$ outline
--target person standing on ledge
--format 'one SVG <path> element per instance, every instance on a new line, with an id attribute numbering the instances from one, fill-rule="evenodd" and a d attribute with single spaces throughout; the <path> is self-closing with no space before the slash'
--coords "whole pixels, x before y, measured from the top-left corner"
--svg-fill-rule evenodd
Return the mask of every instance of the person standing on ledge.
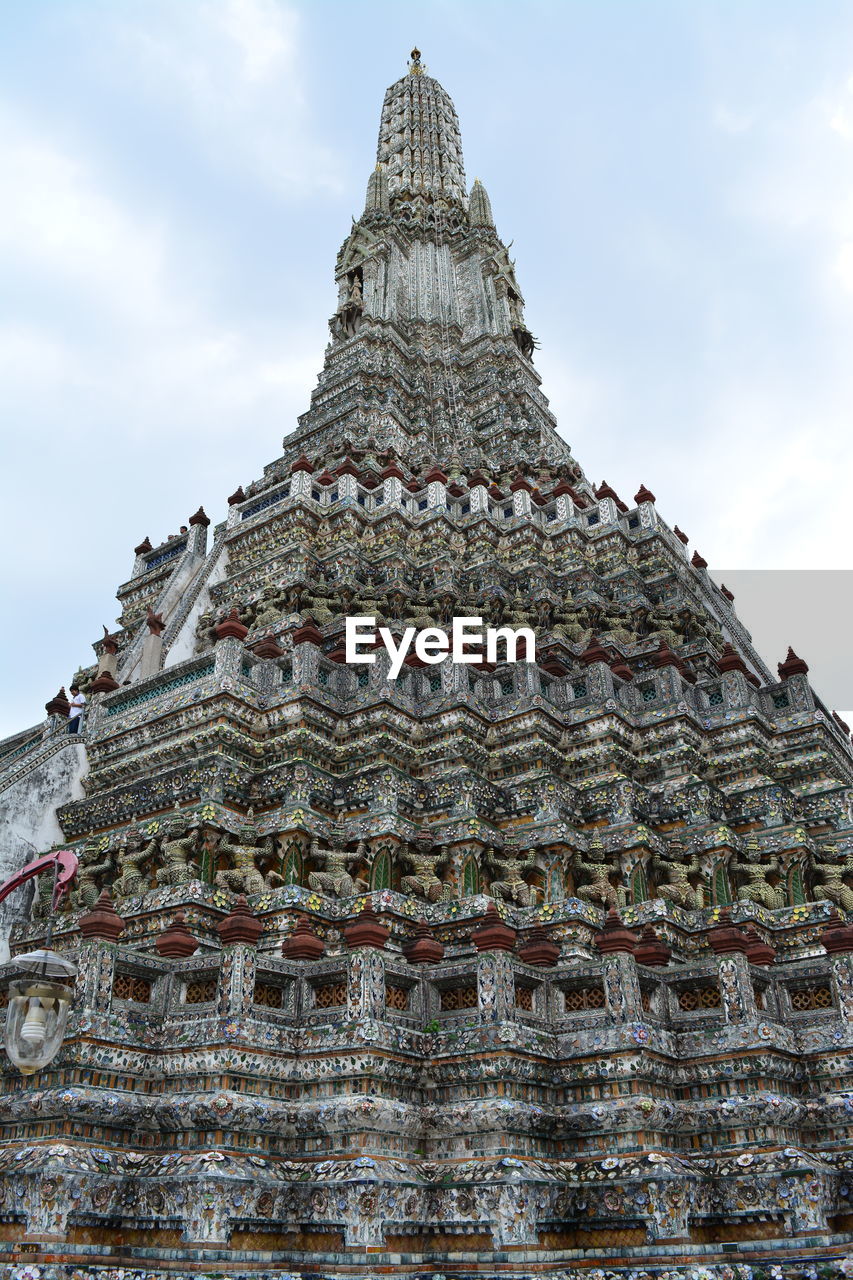
<path id="1" fill-rule="evenodd" d="M 68 715 L 69 719 L 68 726 L 68 734 L 77 734 L 80 728 L 80 724 L 86 702 L 86 698 L 80 691 L 78 685 L 71 685 L 70 690 L 71 696 Z"/>

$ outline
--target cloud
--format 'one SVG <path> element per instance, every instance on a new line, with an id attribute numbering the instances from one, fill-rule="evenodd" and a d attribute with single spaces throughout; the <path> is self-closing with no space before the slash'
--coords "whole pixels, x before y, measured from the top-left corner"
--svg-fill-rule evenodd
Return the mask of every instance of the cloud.
<path id="1" fill-rule="evenodd" d="M 5 197 L 0 227 L 0 253 L 8 254 L 10 269 L 17 273 L 23 268 L 56 285 L 69 284 L 79 299 L 108 308 L 113 318 L 138 326 L 170 326 L 178 320 L 179 302 L 167 285 L 165 229 L 159 222 L 122 207 L 104 190 L 109 179 L 94 172 L 85 158 L 63 151 L 54 141 L 41 136 L 7 105 L 0 105 L 0 166 L 4 174 Z"/>
<path id="2" fill-rule="evenodd" d="M 242 166 L 281 196 L 298 199 L 320 190 L 341 192 L 338 156 L 315 136 L 301 75 L 300 20 L 295 10 L 274 0 L 182 0 L 180 6 L 170 2 L 146 4 L 135 21 L 124 8 L 108 10 L 104 41 L 117 51 L 123 78 L 129 78 L 157 104 L 172 103 L 176 130 L 190 130 L 214 165 Z"/>
<path id="3" fill-rule="evenodd" d="M 731 209 L 736 215 L 752 219 L 791 241 L 800 241 L 799 251 L 812 254 L 819 269 L 819 286 L 838 292 L 851 293 L 851 259 L 853 255 L 853 77 L 847 75 L 827 87 L 804 94 L 753 117 L 749 163 L 731 190 Z M 715 122 L 722 131 L 733 132 L 729 122 L 741 118 L 738 108 L 727 105 L 716 110 Z"/>

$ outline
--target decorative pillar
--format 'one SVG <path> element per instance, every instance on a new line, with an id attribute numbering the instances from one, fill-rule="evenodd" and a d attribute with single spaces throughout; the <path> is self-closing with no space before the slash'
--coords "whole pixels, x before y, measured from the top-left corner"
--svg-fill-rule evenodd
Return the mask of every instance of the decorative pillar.
<path id="1" fill-rule="evenodd" d="M 637 969 L 633 953 L 639 941 L 638 935 L 623 925 L 616 910 L 611 908 L 605 920 L 604 926 L 595 938 L 595 946 L 602 958 L 602 976 L 608 1013 L 614 1021 L 623 1022 L 642 1021 L 643 1015 Z"/>
<path id="2" fill-rule="evenodd" d="M 615 953 L 603 956 L 602 973 L 607 1010 L 613 1020 L 619 1022 L 643 1021 L 645 1015 L 642 1009 L 641 996 L 636 963 L 632 954 Z"/>
<path id="3" fill-rule="evenodd" d="M 658 520 L 655 508 L 656 497 L 645 485 L 641 485 L 639 490 L 634 496 L 640 521 L 640 525 L 644 529 L 656 527 Z"/>
<path id="4" fill-rule="evenodd" d="M 580 656 L 580 660 L 586 670 L 587 686 L 587 695 L 597 704 L 603 704 L 615 697 L 615 692 L 612 672 L 610 668 L 610 656 L 597 639 L 592 637 L 587 648 Z"/>
<path id="5" fill-rule="evenodd" d="M 244 641 L 249 629 L 240 622 L 236 606 L 225 619 L 214 627 L 217 638 L 214 652 L 215 668 L 215 677 L 220 681 L 226 678 L 236 678 L 240 676 L 245 652 Z"/>
<path id="6" fill-rule="evenodd" d="M 162 634 L 166 625 L 161 613 L 156 613 L 149 607 L 146 619 L 148 634 L 144 639 L 140 668 L 140 680 L 145 680 L 159 673 L 162 659 Z"/>
<path id="7" fill-rule="evenodd" d="M 312 490 L 312 475 L 314 468 L 304 454 L 291 465 L 290 498 L 306 498 L 310 499 Z"/>
<path id="8" fill-rule="evenodd" d="M 312 620 L 308 619 L 305 624 L 293 631 L 292 670 L 293 684 L 298 685 L 316 685 L 323 636 Z"/>
<path id="9" fill-rule="evenodd" d="M 357 1021 L 369 1020 L 377 1021 L 385 1017 L 385 972 L 384 959 L 380 950 L 369 946 L 356 948 L 348 955 L 347 980 L 347 1002 L 348 1018 Z"/>
<path id="10" fill-rule="evenodd" d="M 75 986 L 75 993 L 70 1015 L 70 1022 L 76 1030 L 83 1027 L 91 1015 L 106 1015 L 110 1008 L 115 969 L 116 944 L 101 937 L 91 936 L 82 938 L 77 955 L 78 970 Z"/>
<path id="11" fill-rule="evenodd" d="M 512 495 L 514 515 L 518 517 L 525 516 L 529 517 L 531 513 L 531 493 L 532 487 L 524 477 L 518 476 L 509 486 Z"/>
<path id="12" fill-rule="evenodd" d="M 250 912 L 245 896 L 240 894 L 230 914 L 218 924 L 217 929 L 223 944 L 217 1001 L 217 1015 L 226 1020 L 248 1016 L 252 1004 L 255 983 L 257 942 L 263 930 L 262 922 Z"/>
<path id="13" fill-rule="evenodd" d="M 359 474 L 359 469 L 353 461 L 348 458 L 336 469 L 335 473 L 338 478 L 338 486 L 339 500 L 343 503 L 355 503 L 358 495 L 357 484 L 357 478 Z"/>
<path id="14" fill-rule="evenodd" d="M 727 908 L 721 913 L 719 921 L 708 933 L 708 942 L 716 957 L 720 993 L 726 1021 L 733 1023 L 757 1020 L 757 1010 L 747 954 L 750 948 L 750 938 L 739 928 L 731 923 L 730 912 Z"/>
<path id="15" fill-rule="evenodd" d="M 731 953 L 717 958 L 718 979 L 724 1013 L 728 1022 L 736 1022 L 755 1021 L 757 1017 L 754 991 L 747 956 L 741 953 Z"/>
<path id="16" fill-rule="evenodd" d="M 558 522 L 566 522 L 573 518 L 575 511 L 573 500 L 575 496 L 573 487 L 564 480 L 560 480 L 552 492 L 552 496 L 556 503 L 556 516 Z"/>
<path id="17" fill-rule="evenodd" d="M 483 513 L 488 513 L 489 508 L 488 487 L 488 482 L 485 477 L 478 473 L 474 473 L 469 479 L 470 509 L 472 514 Z"/>
<path id="18" fill-rule="evenodd" d="M 383 481 L 383 504 L 400 508 L 403 500 L 403 486 L 404 474 L 397 464 L 393 462 L 380 473 Z"/>
<path id="19" fill-rule="evenodd" d="M 853 1022 L 853 925 L 843 922 L 837 908 L 833 908 L 828 924 L 821 934 L 821 943 L 831 957 L 830 971 L 835 1001 L 841 1017 L 844 1021 Z"/>
<path id="20" fill-rule="evenodd" d="M 229 529 L 235 526 L 241 522 L 241 518 L 240 505 L 246 501 L 246 496 L 241 485 L 237 490 L 227 498 L 228 506 L 228 514 L 226 524 Z"/>
<path id="21" fill-rule="evenodd" d="M 347 1002 L 349 1017 L 355 1020 L 379 1020 L 385 1017 L 386 1000 L 384 959 L 382 953 L 390 932 L 373 910 L 369 902 L 354 920 L 343 929 L 344 940 L 350 949 L 347 973 Z"/>
<path id="22" fill-rule="evenodd" d="M 207 531 L 211 522 L 201 505 L 196 512 L 188 520 L 189 527 L 187 543 L 187 549 L 193 555 L 202 557 L 206 554 L 207 544 Z"/>
<path id="23" fill-rule="evenodd" d="M 515 1008 L 515 994 L 513 963 L 507 950 L 482 951 L 478 958 L 477 968 L 478 1009 L 481 1020 L 489 1022 L 503 1022 L 513 1017 Z"/>
<path id="24" fill-rule="evenodd" d="M 117 662 L 118 644 L 115 636 L 111 635 L 104 626 L 104 637 L 101 643 L 101 651 L 98 658 L 98 664 L 96 678 L 106 674 L 115 679 L 117 671 Z"/>

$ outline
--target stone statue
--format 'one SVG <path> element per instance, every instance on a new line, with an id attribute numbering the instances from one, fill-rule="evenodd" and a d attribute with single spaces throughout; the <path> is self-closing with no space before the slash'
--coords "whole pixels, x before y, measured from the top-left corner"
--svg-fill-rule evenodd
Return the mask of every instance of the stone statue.
<path id="1" fill-rule="evenodd" d="M 685 862 L 683 848 L 676 842 L 672 842 L 666 854 L 656 855 L 652 861 L 657 880 L 656 896 L 688 910 L 699 910 L 710 903 L 704 875 L 701 868 L 701 856 L 696 852 Z"/>
<path id="2" fill-rule="evenodd" d="M 353 879 L 349 869 L 366 858 L 366 844 L 364 840 L 360 840 L 354 853 L 346 849 L 347 840 L 345 834 L 340 828 L 332 831 L 329 848 L 321 849 L 316 836 L 312 837 L 311 846 L 311 857 L 323 865 L 323 870 L 310 872 L 308 878 L 309 887 L 317 892 L 326 893 L 339 898 L 350 897 L 358 891 L 356 885 L 360 886 L 362 890 L 367 888 L 365 882 Z"/>
<path id="3" fill-rule="evenodd" d="M 774 855 L 762 860 L 760 847 L 756 839 L 746 840 L 743 854 L 734 858 L 731 866 L 737 880 L 743 879 L 747 882 L 737 889 L 738 900 L 753 902 L 772 910 L 787 906 L 787 894 L 781 882 L 782 876 L 780 860 Z"/>
<path id="4" fill-rule="evenodd" d="M 450 861 L 447 845 L 436 846 L 428 831 L 420 830 L 413 841 L 407 843 L 400 855 L 402 863 L 412 868 L 412 874 L 403 876 L 400 883 L 402 892 L 410 896 L 418 896 L 429 902 L 448 901 L 454 896 L 452 886 L 442 881 L 438 874 L 438 868 Z"/>
<path id="5" fill-rule="evenodd" d="M 573 869 L 581 875 L 582 879 L 580 886 L 576 888 L 576 895 L 583 900 L 607 908 L 613 907 L 617 908 L 625 905 L 625 894 L 624 887 L 614 888 L 611 878 L 614 874 L 614 869 L 610 863 L 606 861 L 603 843 L 600 836 L 596 835 L 590 841 L 588 855 L 585 859 L 579 851 L 575 851 L 572 861 Z"/>
<path id="6" fill-rule="evenodd" d="M 137 831 L 123 836 L 119 844 L 117 858 L 117 867 L 118 873 L 112 885 L 112 897 L 116 899 L 144 894 L 150 886 L 150 877 L 143 871 L 143 867 L 158 850 L 158 843 L 156 839 L 152 839 L 146 843 L 143 836 Z"/>
<path id="7" fill-rule="evenodd" d="M 276 843 L 274 835 L 260 839 L 250 811 L 242 829 L 239 840 L 232 841 L 226 832 L 222 832 L 216 852 L 229 856 L 234 865 L 216 872 L 215 884 L 232 892 L 248 896 L 275 888 L 284 883 L 283 877 L 269 868 L 269 863 L 276 855 Z"/>
<path id="8" fill-rule="evenodd" d="M 35 890 L 30 909 L 30 916 L 33 921 L 40 921 L 49 919 L 53 912 L 53 896 L 55 884 L 54 876 L 48 873 L 43 873 L 35 878 Z M 59 909 L 67 909 L 69 905 L 67 897 L 60 902 Z M 66 846 L 62 844 L 54 844 L 48 852 L 53 852 Z"/>
<path id="9" fill-rule="evenodd" d="M 498 873 L 499 878 L 492 880 L 490 886 L 490 896 L 525 907 L 531 906 L 531 890 L 522 873 L 534 869 L 536 865 L 535 858 L 532 851 L 519 849 L 511 845 L 505 845 L 502 851 L 491 849 L 487 851 L 484 861 Z"/>
<path id="10" fill-rule="evenodd" d="M 169 838 L 160 843 L 160 852 L 163 864 L 155 873 L 157 886 L 182 886 L 200 877 L 200 869 L 194 858 L 200 847 L 200 831 L 196 821 L 188 829 L 183 818 L 177 814 L 165 825 L 164 836 Z"/>
<path id="11" fill-rule="evenodd" d="M 73 910 L 92 910 L 105 884 L 105 877 L 114 870 L 113 851 L 108 848 L 101 850 L 98 839 L 90 839 L 83 848 L 79 858 L 76 886 L 71 895 L 71 905 Z"/>
<path id="12" fill-rule="evenodd" d="M 836 845 L 824 845 L 820 851 L 823 856 L 820 860 L 815 856 L 813 864 L 813 891 L 810 896 L 816 901 L 827 899 L 846 912 L 853 911 L 853 853 L 840 854 Z"/>

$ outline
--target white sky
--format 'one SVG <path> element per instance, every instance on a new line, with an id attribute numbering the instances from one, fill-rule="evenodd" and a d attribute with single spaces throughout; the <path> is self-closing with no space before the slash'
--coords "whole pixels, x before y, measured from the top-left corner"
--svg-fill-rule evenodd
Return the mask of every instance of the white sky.
<path id="1" fill-rule="evenodd" d="M 35 6 L 0 0 L 4 37 L 0 51 L 0 409 L 5 483 L 0 582 L 4 608 L 0 737 L 40 720 L 45 700 L 92 656 L 91 643 L 116 616 L 115 588 L 131 571 L 133 546 L 148 534 L 156 545 L 202 503 L 215 522 L 225 516 L 225 495 L 259 475 L 305 407 L 321 363 L 334 299 L 333 264 L 372 169 L 382 96 L 416 43 L 459 109 L 469 182 L 478 175 L 490 192 L 499 230 L 513 245 L 545 386 L 562 429 L 588 473 L 630 498 L 642 481 L 655 491 L 663 517 L 682 526 L 711 565 L 725 570 L 847 568 L 853 445 L 850 423 L 853 335 L 853 7 L 834 2 L 633 3 L 322 0 L 62 0 Z M 761 646 L 771 665 L 784 656 L 790 634 Z M 805 652 L 821 692 L 821 656 Z"/>

